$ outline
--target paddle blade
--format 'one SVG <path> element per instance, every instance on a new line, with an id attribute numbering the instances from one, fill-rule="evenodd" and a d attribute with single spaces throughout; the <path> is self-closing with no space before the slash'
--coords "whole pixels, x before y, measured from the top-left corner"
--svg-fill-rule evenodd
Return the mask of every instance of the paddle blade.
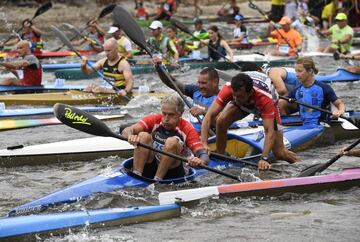
<path id="1" fill-rule="evenodd" d="M 109 127 L 103 122 L 92 115 L 84 111 L 74 107 L 64 104 L 58 103 L 53 106 L 55 116 L 64 124 L 75 129 L 82 131 L 86 133 L 99 136 L 120 138 L 119 136 L 109 129 Z"/>
<path id="2" fill-rule="evenodd" d="M 146 42 L 143 32 L 139 26 L 130 14 L 123 8 L 119 6 L 117 6 L 113 11 L 114 22 L 124 31 L 131 40 L 141 48 L 145 50 L 147 53 L 151 55 L 151 51 L 147 45 Z"/>
<path id="3" fill-rule="evenodd" d="M 112 11 L 113 13 L 113 11 L 116 6 L 116 4 L 111 4 L 106 6 L 105 6 L 100 13 L 98 17 L 98 19 L 102 18 L 107 15 L 111 13 Z"/>
<path id="4" fill-rule="evenodd" d="M 190 35 L 192 35 L 192 34 L 188 28 L 186 27 L 188 26 L 186 26 L 175 18 L 173 17 L 171 17 L 170 20 L 171 23 L 176 27 L 182 31 Z"/>
<path id="5" fill-rule="evenodd" d="M 65 34 L 56 27 L 52 25 L 51 28 L 55 34 L 63 43 L 64 44 L 70 49 L 73 51 L 75 51 L 75 49 L 68 38 L 65 35 Z"/>
<path id="6" fill-rule="evenodd" d="M 38 8 L 34 15 L 32 19 L 33 19 L 49 10 L 51 7 L 52 9 L 52 2 L 47 2 L 45 3 Z"/>

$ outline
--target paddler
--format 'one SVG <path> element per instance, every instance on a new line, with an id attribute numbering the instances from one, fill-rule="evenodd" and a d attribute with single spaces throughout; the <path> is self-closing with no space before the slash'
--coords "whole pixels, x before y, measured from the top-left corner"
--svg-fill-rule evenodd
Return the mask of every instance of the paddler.
<path id="1" fill-rule="evenodd" d="M 349 60 L 360 60 L 360 53 L 358 54 L 341 54 L 338 56 L 342 59 Z M 354 65 L 352 66 L 347 66 L 346 69 L 347 70 L 350 72 L 358 74 L 360 74 L 360 66 L 356 66 Z"/>
<path id="2" fill-rule="evenodd" d="M 315 80 L 314 75 L 318 73 L 318 71 L 313 60 L 308 57 L 302 57 L 297 60 L 295 66 L 296 77 L 299 81 L 301 85 L 300 85 L 289 93 L 289 98 L 293 98 L 300 102 L 311 105 L 330 110 L 330 104 L 333 104 L 337 109 L 332 112 L 332 117 L 337 118 L 342 115 L 345 111 L 345 105 L 343 101 L 338 98 L 331 86 L 325 83 Z M 315 125 L 319 124 L 320 121 L 326 120 L 328 115 L 319 111 L 299 105 L 297 108 L 299 111 L 304 124 Z M 291 104 L 293 109 L 298 105 L 294 104 Z M 288 102 L 284 100 L 280 100 L 280 102 Z"/>
<path id="3" fill-rule="evenodd" d="M 88 43 L 88 44 L 85 49 L 81 49 L 81 50 L 90 51 L 102 52 L 103 50 L 102 46 L 104 42 L 105 31 L 102 29 L 96 20 L 93 20 L 88 23 L 88 33 L 86 37 L 78 40 L 72 41 L 73 46 L 80 46 L 86 43 Z"/>
<path id="4" fill-rule="evenodd" d="M 170 64 L 174 66 L 178 65 L 179 58 L 179 54 L 173 41 L 169 38 L 163 35 L 162 31 L 163 27 L 162 23 L 160 21 L 154 20 L 149 27 L 151 29 L 152 33 L 153 36 L 148 39 L 147 42 L 152 48 L 154 50 L 158 52 L 158 54 L 162 55 L 163 63 L 164 64 Z"/>
<path id="5" fill-rule="evenodd" d="M 214 100 L 215 100 L 217 95 L 219 91 L 219 77 L 217 71 L 213 68 L 204 68 L 199 73 L 196 85 L 192 84 L 187 84 L 174 78 L 173 79 L 175 83 L 182 93 L 186 96 L 192 98 L 194 106 L 189 110 L 192 116 L 200 115 L 200 118 L 204 116 Z M 174 89 L 172 84 L 159 68 L 158 64 L 162 61 L 156 57 L 152 60 L 156 63 L 156 69 L 162 81 L 170 88 Z M 198 120 L 193 117 L 189 120 L 199 133 L 201 129 L 201 124 L 199 124 Z"/>
<path id="6" fill-rule="evenodd" d="M 174 94 L 164 98 L 161 102 L 161 113 L 157 114 L 152 114 L 145 117 L 137 123 L 123 130 L 122 134 L 128 139 L 129 143 L 135 146 L 133 165 L 133 172 L 138 175 L 144 176 L 158 180 L 180 177 L 186 176 L 186 169 L 182 162 L 168 156 L 157 153 L 142 147 L 136 145 L 140 142 L 152 146 L 161 150 L 188 158 L 188 164 L 195 167 L 207 164 L 209 160 L 209 157 L 201 142 L 200 137 L 190 123 L 185 120 L 181 117 L 184 111 L 184 103 L 178 95 Z"/>
<path id="7" fill-rule="evenodd" d="M 290 18 L 286 16 L 285 16 L 283 17 L 282 17 L 279 23 L 281 25 L 281 29 L 274 30 L 269 33 L 269 37 L 273 37 L 273 38 L 277 39 L 277 49 L 273 50 L 269 48 L 265 51 L 268 54 L 275 56 L 290 56 L 295 57 L 301 49 L 302 43 L 302 38 L 300 33 L 291 27 L 292 22 Z M 274 24 L 271 20 L 270 25 L 271 26 L 275 25 Z"/>
<path id="8" fill-rule="evenodd" d="M 211 124 L 216 126 L 216 145 L 218 153 L 225 153 L 227 141 L 227 131 L 231 124 L 236 121 L 243 118 L 252 113 L 261 117 L 263 121 L 265 136 L 264 145 L 261 158 L 258 164 L 258 170 L 266 170 L 270 168 L 269 157 L 270 151 L 272 151 L 276 159 L 286 160 L 287 162 L 292 163 L 300 161 L 296 154 L 286 149 L 283 142 L 283 134 L 280 117 L 277 105 L 278 98 L 276 91 L 273 86 L 270 79 L 263 73 L 259 72 L 244 72 L 237 75 L 232 78 L 231 82 L 227 82 L 222 88 L 205 116 L 203 120 L 201 131 L 201 139 L 206 149 L 209 149 L 208 142 L 208 135 Z"/>
<path id="9" fill-rule="evenodd" d="M 13 62 L 0 62 L 0 65 L 13 72 L 17 76 L 13 78 L 8 78 L 0 81 L 0 85 L 5 85 L 28 86 L 37 86 L 41 85 L 42 79 L 42 69 L 41 65 L 39 61 L 31 52 L 30 47 L 31 43 L 27 40 L 23 40 L 17 43 L 17 50 L 22 60 L 17 61 Z"/>
<path id="10" fill-rule="evenodd" d="M 224 57 L 225 56 L 231 61 L 233 61 L 233 52 L 226 41 L 223 38 L 221 34 L 220 34 L 217 26 L 213 25 L 208 28 L 209 37 L 210 38 L 206 40 L 202 40 L 202 42 L 207 44 L 213 47 L 212 49 L 208 47 L 208 51 L 209 59 L 212 61 L 218 61 L 222 59 L 222 58 L 224 58 L 217 53 L 221 53 Z"/>
<path id="11" fill-rule="evenodd" d="M 125 36 L 123 34 L 122 30 L 117 26 L 111 26 L 107 33 L 112 35 L 112 36 L 117 42 L 118 46 L 118 50 L 121 56 L 125 57 L 126 58 L 131 58 L 132 56 L 132 46 L 130 40 Z"/>
<path id="12" fill-rule="evenodd" d="M 4 47 L 5 46 L 12 46 L 16 44 L 20 41 L 22 40 L 26 40 L 30 42 L 31 46 L 30 48 L 32 53 L 33 52 L 39 52 L 44 48 L 43 43 L 43 41 L 41 37 L 44 35 L 44 32 L 35 26 L 33 24 L 31 20 L 29 19 L 25 19 L 22 23 L 23 28 L 23 32 L 20 36 L 18 35 L 17 34 L 16 38 L 11 40 L 6 43 L 0 42 L 0 49 Z"/>
<path id="13" fill-rule="evenodd" d="M 173 16 L 177 10 L 177 7 L 176 0 L 162 0 L 160 4 L 157 12 L 157 16 L 154 18 L 157 20 L 169 20 L 171 16 Z"/>
<path id="14" fill-rule="evenodd" d="M 347 17 L 345 13 L 338 13 L 335 18 L 336 22 L 336 24 L 332 26 L 327 30 L 323 31 L 322 34 L 327 35 L 331 35 L 331 45 L 326 47 L 326 48 L 319 49 L 319 51 L 331 53 L 333 53 L 337 51 L 343 54 L 346 54 L 350 52 L 351 45 L 352 45 L 353 38 L 354 32 L 353 34 L 353 30 L 347 23 Z"/>
<path id="15" fill-rule="evenodd" d="M 172 40 L 175 45 L 179 55 L 179 57 L 182 57 L 186 55 L 187 53 L 186 45 L 185 40 L 186 39 L 182 39 L 177 36 L 177 28 L 171 25 L 166 28 L 167 37 L 171 40 Z"/>
<path id="16" fill-rule="evenodd" d="M 127 96 L 132 90 L 134 81 L 133 80 L 132 72 L 130 66 L 125 57 L 121 56 L 118 49 L 117 41 L 112 38 L 105 41 L 103 47 L 106 57 L 99 60 L 93 66 L 95 70 L 102 70 L 105 77 L 111 80 L 115 86 L 119 89 L 118 95 Z M 116 93 L 111 87 L 101 86 L 95 83 L 90 83 L 84 90 L 85 92 L 102 93 Z M 81 69 L 85 74 L 89 75 L 94 72 L 94 70 L 86 66 L 87 61 L 88 61 L 86 57 L 83 57 L 81 64 Z"/>
<path id="17" fill-rule="evenodd" d="M 250 43 L 249 42 L 247 29 L 243 23 L 244 17 L 241 15 L 237 15 L 234 17 L 235 23 L 235 27 L 233 32 L 233 36 L 234 38 L 227 41 L 229 45 L 244 44 Z"/>

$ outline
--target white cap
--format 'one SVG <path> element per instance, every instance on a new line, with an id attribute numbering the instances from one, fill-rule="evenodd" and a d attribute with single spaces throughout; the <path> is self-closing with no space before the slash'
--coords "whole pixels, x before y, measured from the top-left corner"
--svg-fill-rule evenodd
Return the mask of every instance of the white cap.
<path id="1" fill-rule="evenodd" d="M 154 20 L 156 21 L 153 21 L 149 27 L 149 28 L 154 30 L 160 28 L 162 29 L 163 27 L 162 23 L 160 21 Z"/>
<path id="2" fill-rule="evenodd" d="M 112 34 L 119 30 L 119 28 L 117 27 L 112 26 L 112 28 L 111 26 L 107 33 Z"/>

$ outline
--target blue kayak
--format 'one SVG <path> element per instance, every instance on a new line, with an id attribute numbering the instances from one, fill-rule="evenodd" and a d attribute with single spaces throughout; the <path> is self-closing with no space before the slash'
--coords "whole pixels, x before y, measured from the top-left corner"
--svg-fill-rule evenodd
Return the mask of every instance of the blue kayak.
<path id="1" fill-rule="evenodd" d="M 50 206 L 76 202 L 99 192 L 109 192 L 130 187 L 145 187 L 155 182 L 154 180 L 138 176 L 134 174 L 130 171 L 132 164 L 132 158 L 124 161 L 121 167 L 110 174 L 98 176 L 60 190 L 41 198 L 15 208 L 9 212 L 9 216 L 11 216 L 43 210 Z M 242 130 L 229 132 L 229 138 L 227 150 L 231 154 L 256 163 L 261 155 L 264 138 L 263 129 L 249 134 L 241 134 Z M 303 146 L 311 145 L 325 131 L 322 125 L 312 126 L 307 127 L 303 126 L 286 128 L 284 132 L 286 146 L 293 149 Z M 207 170 L 199 169 L 197 170 L 189 168 L 190 172 L 188 176 L 174 179 L 160 181 L 163 183 L 180 183 L 192 180 L 199 176 L 208 172 Z M 224 168 L 232 166 L 242 167 L 244 163 L 236 162 L 237 163 L 216 159 L 212 156 L 208 166 L 214 168 L 219 167 Z M 214 141 L 214 136 L 210 141 Z"/>
<path id="2" fill-rule="evenodd" d="M 339 68 L 335 73 L 328 75 L 316 75 L 315 78 L 316 80 L 327 83 L 338 82 L 344 82 L 355 81 L 360 80 L 360 74 L 357 74 L 353 73 L 341 68 Z"/>
<path id="3" fill-rule="evenodd" d="M 32 86 L 12 86 L 0 85 L 0 92 L 12 92 L 31 91 L 55 91 L 74 90 L 81 90 L 85 89 L 86 85 L 60 85 L 46 84 L 48 85 Z"/>
<path id="4" fill-rule="evenodd" d="M 27 109 L 7 109 L 0 111 L 0 117 L 8 117 L 23 116 L 42 115 L 53 114 L 53 108 L 29 108 Z M 76 108 L 89 112 L 94 112 L 107 111 L 120 109 L 120 107 L 118 106 L 83 106 L 79 107 Z"/>
<path id="5" fill-rule="evenodd" d="M 29 237 L 35 238 L 35 235 L 58 234 L 64 234 L 69 233 L 69 229 L 77 229 L 91 226 L 93 228 L 99 227 L 114 226 L 166 219 L 180 216 L 181 210 L 180 206 L 176 204 L 171 204 L 169 205 L 164 205 L 122 208 L 114 208 L 94 210 L 57 213 L 42 215 L 34 215 L 0 219 L 0 239 L 16 239 L 20 241 L 20 239 L 29 239 Z"/>

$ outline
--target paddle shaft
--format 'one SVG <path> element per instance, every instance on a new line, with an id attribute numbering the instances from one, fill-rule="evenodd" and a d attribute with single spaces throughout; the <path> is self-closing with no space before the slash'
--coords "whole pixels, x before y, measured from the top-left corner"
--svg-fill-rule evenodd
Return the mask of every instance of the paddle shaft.
<path id="1" fill-rule="evenodd" d="M 230 160 L 234 162 L 241 162 L 248 165 L 255 167 L 257 167 L 259 166 L 255 163 L 248 161 L 247 160 L 235 157 L 231 157 L 223 154 L 212 152 L 209 154 L 215 157 L 227 160 Z M 280 173 L 281 171 L 277 169 L 273 168 L 269 168 L 271 169 L 269 170 Z"/>
<path id="2" fill-rule="evenodd" d="M 329 160 L 323 168 L 324 169 L 322 169 L 317 172 L 321 172 L 325 170 L 326 169 L 341 157 L 345 154 L 342 153 L 340 154 L 338 154 Z M 355 147 L 360 143 L 360 139 L 357 140 L 349 146 L 344 149 L 344 151 L 349 151 Z"/>
<path id="3" fill-rule="evenodd" d="M 256 9 L 260 14 L 264 16 L 266 20 L 270 22 L 271 21 L 265 12 L 256 5 L 250 0 L 248 0 L 250 7 Z M 287 38 L 286 39 L 283 35 L 275 25 L 273 25 L 273 26 L 277 32 L 285 41 L 291 48 L 294 48 L 290 43 Z"/>
<path id="4" fill-rule="evenodd" d="M 283 99 L 289 102 L 290 103 L 296 103 L 303 106 L 326 113 L 332 115 L 332 112 L 328 110 L 315 106 L 311 105 L 301 102 L 300 102 L 293 98 L 290 98 L 283 96 L 280 95 L 279 98 Z M 348 118 L 343 115 L 340 116 L 340 117 L 347 120 L 348 121 L 352 123 L 354 122 L 352 120 Z"/>
<path id="5" fill-rule="evenodd" d="M 161 150 L 153 147 L 153 146 L 138 142 L 137 145 L 142 147 L 153 151 L 170 157 L 175 159 L 186 163 L 188 162 L 187 159 L 184 158 L 178 155 Z M 227 177 L 230 178 L 234 179 L 238 181 L 242 181 L 238 177 L 224 172 L 210 167 L 205 165 L 201 165 L 200 167 L 202 168 L 213 172 Z M 118 138 L 122 140 L 127 141 L 127 140 L 124 136 L 113 133 L 113 137 Z"/>

